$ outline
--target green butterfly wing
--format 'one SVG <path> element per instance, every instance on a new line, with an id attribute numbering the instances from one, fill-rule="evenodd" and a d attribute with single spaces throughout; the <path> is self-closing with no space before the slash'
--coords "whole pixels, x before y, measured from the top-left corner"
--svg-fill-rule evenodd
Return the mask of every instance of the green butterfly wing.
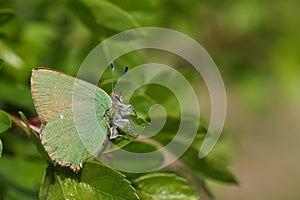
<path id="1" fill-rule="evenodd" d="M 110 96 L 103 90 L 89 83 L 50 69 L 41 68 L 37 68 L 32 71 L 31 85 L 31 89 L 35 107 L 43 124 L 40 136 L 45 149 L 49 154 L 52 159 L 62 166 L 70 166 L 74 171 L 78 171 L 84 161 L 92 156 L 101 148 L 107 136 L 107 126 L 112 113 L 111 109 L 112 103 Z"/>

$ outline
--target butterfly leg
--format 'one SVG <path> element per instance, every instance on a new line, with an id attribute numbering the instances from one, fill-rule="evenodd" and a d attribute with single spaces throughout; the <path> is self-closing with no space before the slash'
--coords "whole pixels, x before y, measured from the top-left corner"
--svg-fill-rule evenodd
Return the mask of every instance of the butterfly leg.
<path id="1" fill-rule="evenodd" d="M 118 137 L 122 137 L 126 139 L 129 139 L 126 136 L 119 134 L 117 128 L 123 128 L 127 126 L 129 130 L 130 133 L 128 134 L 134 137 L 138 137 L 139 136 L 135 133 L 134 132 L 131 126 L 131 124 L 129 120 L 127 119 L 119 119 L 115 121 L 114 122 L 110 128 L 110 139 L 113 139 Z"/>
<path id="2" fill-rule="evenodd" d="M 130 120 L 126 119 L 119 119 L 115 121 L 114 124 L 115 125 L 120 128 L 123 128 L 127 126 L 129 130 L 130 133 L 128 134 L 134 137 L 138 137 L 139 136 L 135 133 L 134 132 L 131 125 Z"/>
<path id="3" fill-rule="evenodd" d="M 110 137 L 108 138 L 113 139 L 114 139 L 118 137 L 124 137 L 125 139 L 129 139 L 127 137 L 118 133 L 116 126 L 111 126 L 110 129 Z"/>
<path id="4" fill-rule="evenodd" d="M 92 158 L 96 158 L 101 156 L 101 154 L 102 154 L 109 143 L 109 140 L 110 139 L 106 138 L 99 150 L 94 154 Z"/>

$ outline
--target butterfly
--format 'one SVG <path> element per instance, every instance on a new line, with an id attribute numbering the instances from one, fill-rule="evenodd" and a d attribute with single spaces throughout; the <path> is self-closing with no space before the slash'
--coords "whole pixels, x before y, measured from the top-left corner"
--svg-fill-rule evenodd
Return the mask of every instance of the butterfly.
<path id="1" fill-rule="evenodd" d="M 77 172 L 82 168 L 84 162 L 96 155 L 102 153 L 108 140 L 123 136 L 121 133 L 127 133 L 131 135 L 137 136 L 132 130 L 130 121 L 128 118 L 131 112 L 134 111 L 134 107 L 123 103 L 122 95 L 114 92 L 114 90 L 110 96 L 102 89 L 90 83 L 52 69 L 44 68 L 35 68 L 32 70 L 31 83 L 31 90 L 33 101 L 41 123 L 40 139 L 44 148 L 54 162 L 62 166 L 69 167 L 72 171 Z"/>

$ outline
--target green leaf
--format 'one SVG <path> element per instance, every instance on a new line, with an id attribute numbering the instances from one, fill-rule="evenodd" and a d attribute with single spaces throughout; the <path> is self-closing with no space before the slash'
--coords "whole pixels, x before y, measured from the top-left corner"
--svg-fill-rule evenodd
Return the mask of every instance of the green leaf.
<path id="1" fill-rule="evenodd" d="M 20 111 L 19 114 L 21 117 L 23 121 L 27 127 L 28 128 L 27 132 L 29 132 L 30 137 L 32 141 L 36 147 L 38 151 L 42 156 L 44 158 L 50 163 L 53 163 L 52 159 L 50 158 L 48 154 L 45 150 L 42 144 L 40 139 L 36 133 L 31 129 L 27 119 L 25 115 Z"/>
<path id="2" fill-rule="evenodd" d="M 149 125 L 150 123 L 143 118 L 140 117 L 136 115 L 130 115 L 131 118 L 134 123 L 140 126 L 145 127 Z"/>
<path id="3" fill-rule="evenodd" d="M 187 165 L 193 169 L 196 174 L 200 179 L 204 177 L 213 179 L 219 181 L 236 184 L 238 183 L 234 175 L 228 169 L 225 163 L 219 159 L 215 158 L 216 157 L 208 156 L 204 158 L 200 159 L 199 160 L 198 153 L 198 149 L 189 148 L 181 158 L 181 160 L 187 164 Z"/>
<path id="4" fill-rule="evenodd" d="M 207 179 L 203 178 L 200 184 L 203 189 L 206 193 L 207 195 L 213 199 L 214 199 L 215 195 L 211 188 L 208 186 Z"/>
<path id="5" fill-rule="evenodd" d="M 108 143 L 106 147 L 105 148 L 104 153 L 107 153 L 118 150 L 118 149 L 122 148 L 132 142 L 137 138 L 133 136 L 125 133 L 123 131 L 119 131 L 124 137 L 118 137 L 112 140 L 109 141 L 112 143 Z M 127 138 L 124 138 L 125 136 Z"/>
<path id="6" fill-rule="evenodd" d="M 187 184 L 186 180 L 174 174 L 166 173 L 157 173 L 145 175 L 134 180 L 133 182 L 137 189 L 141 191 L 140 196 L 141 200 L 151 199 L 160 200 L 198 200 L 199 196 L 192 187 Z"/>
<path id="7" fill-rule="evenodd" d="M 142 91 L 141 92 L 133 95 L 130 99 L 130 104 L 134 105 L 134 107 L 137 113 L 138 117 L 145 118 L 143 119 L 149 118 L 149 112 L 148 114 L 150 107 L 158 102 L 155 101 L 150 97 Z M 136 120 L 138 121 L 133 121 L 138 124 L 139 124 L 139 119 L 135 119 L 133 118 L 131 119 Z M 146 124 L 144 125 L 146 126 L 150 123 Z"/>
<path id="8" fill-rule="evenodd" d="M 0 47 L 1 51 L 0 52 L 0 56 L 5 62 L 5 66 L 12 67 L 12 69 L 5 69 L 8 70 L 12 70 L 13 68 L 17 69 L 21 69 L 25 67 L 25 61 L 23 57 L 18 53 L 20 52 L 16 52 L 14 48 L 5 43 L 3 42 L 5 41 L 0 40 Z M 1 29 L 3 29 L 6 31 L 9 31 L 9 29 L 4 27 L 0 27 L 1 28 L 0 31 L 2 35 L 3 34 L 5 35 L 8 33 L 2 33 L 3 31 Z M 20 76 L 20 74 L 15 71 L 14 72 L 14 76 Z M 15 91 L 10 91 L 8 87 L 7 90 L 4 89 L 1 89 L 8 92 L 13 92 Z M 10 93 L 6 94 L 9 95 Z M 13 83 L 12 85 L 14 85 Z M 1 81 L 2 83 L 2 80 Z M 2 92 L 1 90 L 0 91 Z"/>
<path id="9" fill-rule="evenodd" d="M 14 13 L 12 9 L 6 8 L 2 8 L 4 9 L 0 9 L 0 25 L 10 20 L 14 15 Z"/>
<path id="10" fill-rule="evenodd" d="M 99 35 L 106 36 L 110 36 L 118 32 L 138 27 L 137 22 L 125 11 L 116 5 L 104 0 L 99 1 L 87 0 L 62 0 L 66 5 L 94 34 Z"/>
<path id="11" fill-rule="evenodd" d="M 205 127 L 206 125 L 202 122 L 200 122 L 200 126 L 198 127 L 197 134 L 193 142 L 189 147 L 187 151 L 179 159 L 184 162 L 187 166 L 191 168 L 194 172 L 198 181 L 209 194 L 211 193 L 204 184 L 205 180 L 208 178 L 223 182 L 237 184 L 237 180 L 227 167 L 226 163 L 222 161 L 215 156 L 209 156 L 205 158 L 201 159 L 199 158 L 198 153 L 205 134 L 207 131 Z M 168 117 L 167 120 L 159 134 L 152 137 L 164 145 L 167 144 L 173 140 L 178 128 L 178 126 L 180 123 L 180 119 L 173 117 Z M 178 143 L 178 146 L 182 145 L 186 145 L 186 138 L 178 137 L 176 141 L 172 141 Z M 192 127 L 194 122 L 190 121 L 190 122 L 186 121 L 186 122 L 182 121 L 183 123 L 190 123 Z M 159 118 L 155 119 L 154 117 L 153 121 L 157 120 L 159 121 L 164 120 Z"/>
<path id="12" fill-rule="evenodd" d="M 133 188 L 123 175 L 115 170 L 100 163 L 91 161 L 86 163 L 81 171 L 77 174 L 73 173 L 69 169 L 60 167 L 54 167 L 50 165 L 47 169 L 42 186 L 41 187 L 39 197 L 41 199 L 74 199 L 78 200 L 83 199 L 94 199 L 109 200 L 113 199 L 120 200 L 137 200 L 138 198 Z"/>
<path id="13" fill-rule="evenodd" d="M 6 154 L 0 160 L 0 199 L 15 199 L 30 200 L 35 199 L 38 195 L 38 191 L 41 180 L 43 177 L 43 172 L 46 166 L 44 161 L 37 157 L 34 150 L 31 155 L 26 155 L 21 156 L 18 152 L 14 152 L 13 156 Z M 29 142 L 28 145 L 21 148 L 28 148 L 32 150 L 31 144 Z"/>
<path id="14" fill-rule="evenodd" d="M 4 60 L 0 58 L 0 68 L 4 62 Z"/>
<path id="15" fill-rule="evenodd" d="M 146 193 L 142 191 L 138 190 L 136 192 L 140 199 L 141 200 L 155 200 L 153 196 Z"/>
<path id="16" fill-rule="evenodd" d="M 122 151 L 114 151 L 110 153 L 110 156 L 114 158 L 115 159 L 110 159 L 105 157 L 101 157 L 101 160 L 103 160 L 111 166 L 121 168 L 125 171 L 138 171 L 140 168 L 139 164 L 142 164 L 146 171 L 154 168 L 158 168 L 163 163 L 164 159 L 164 158 L 163 154 L 159 151 L 157 151 L 157 147 L 154 146 L 154 145 L 143 142 L 134 141 L 122 148 Z M 144 160 L 143 161 L 143 162 L 138 164 L 137 159 L 135 154 L 131 155 L 128 155 L 127 152 L 141 153 L 141 155 L 143 155 L 142 153 L 147 153 L 152 152 L 152 154 Z"/>
<path id="17" fill-rule="evenodd" d="M 10 116 L 5 112 L 1 110 L 0 111 L 0 133 L 2 133 L 9 129 L 10 127 L 11 129 L 12 123 Z"/>
<path id="18" fill-rule="evenodd" d="M 42 178 L 44 169 L 45 167 L 45 163 L 37 153 L 34 146 L 24 135 L 18 133 L 14 131 L 17 129 L 12 129 L 1 135 L 1 139 L 5 145 L 5 156 L 2 156 L 0 163 L 0 193 L 1 199 L 22 199 L 26 200 L 33 199 L 38 195 L 38 186 Z M 19 124 L 23 126 L 20 121 L 16 120 Z M 11 119 L 13 120 L 16 118 L 12 117 Z M 13 130 L 15 134 L 12 134 Z"/>
<path id="19" fill-rule="evenodd" d="M 33 108 L 33 104 L 32 99 L 29 88 L 27 87 L 20 87 L 14 83 L 13 82 L 9 82 L 4 80 L 0 80 L 0 102 L 4 101 L 8 103 L 9 105 L 13 105 L 17 107 L 22 107 L 23 109 L 28 108 L 26 109 L 31 109 Z"/>
<path id="20" fill-rule="evenodd" d="M 222 161 L 215 156 L 209 156 L 205 158 L 201 159 L 199 158 L 198 153 L 206 131 L 203 124 L 200 123 L 200 125 L 198 128 L 197 134 L 193 142 L 186 152 L 183 155 L 180 159 L 186 164 L 193 169 L 199 178 L 200 182 L 202 181 L 203 177 L 212 179 L 224 182 L 237 184 L 237 181 L 232 173 L 228 169 L 225 162 Z M 170 142 L 174 139 L 174 134 L 176 134 L 178 126 L 181 120 L 174 117 L 168 117 L 166 122 L 163 128 L 159 134 L 157 134 L 153 137 L 158 141 L 164 145 L 168 144 Z M 186 139 L 182 137 L 177 137 L 179 138 L 175 141 L 179 145 L 186 145 Z M 193 127 L 193 122 L 187 121 L 183 123 L 190 123 Z M 163 120 L 158 118 L 152 120 Z"/>
<path id="21" fill-rule="evenodd" d="M 178 145 L 191 145 L 191 140 L 194 144 L 195 141 L 203 141 L 203 139 L 205 135 L 205 133 L 203 133 L 203 127 L 200 125 L 194 138 L 187 137 L 187 135 L 185 134 L 179 135 L 177 134 L 180 123 L 185 124 L 186 129 L 185 130 L 186 134 L 187 133 L 191 132 L 188 130 L 192 130 L 194 131 L 198 125 L 198 123 L 193 120 L 181 120 L 180 118 L 168 116 L 166 119 L 162 117 L 155 117 L 151 119 L 151 124 L 158 124 L 158 122 L 165 122 L 160 130 L 158 134 L 154 135 L 153 138 L 154 139 L 161 143 L 161 144 L 166 145 L 172 141 L 178 143 Z M 144 133 L 145 135 L 149 134 L 147 130 L 145 130 Z"/>

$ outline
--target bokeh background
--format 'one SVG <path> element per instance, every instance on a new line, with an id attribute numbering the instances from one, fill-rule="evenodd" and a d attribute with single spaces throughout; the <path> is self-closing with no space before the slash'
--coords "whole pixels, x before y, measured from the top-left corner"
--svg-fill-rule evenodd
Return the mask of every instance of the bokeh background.
<path id="1" fill-rule="evenodd" d="M 223 77 L 227 92 L 228 108 L 224 134 L 231 140 L 228 155 L 230 159 L 230 168 L 236 176 L 239 182 L 238 186 L 222 185 L 214 182 L 209 183 L 215 192 L 216 199 L 226 200 L 245 199 L 267 200 L 299 199 L 300 195 L 300 161 L 297 154 L 300 149 L 300 94 L 299 90 L 300 82 L 300 2 L 296 0 L 278 1 L 268 1 L 246 0 L 238 1 L 228 0 L 224 1 L 172 0 L 119 1 L 111 0 L 118 6 L 125 11 L 141 26 L 156 26 L 169 28 L 183 32 L 198 41 L 209 53 L 217 65 Z M 0 32 L 0 57 L 5 61 L 0 68 L 0 108 L 10 112 L 15 113 L 21 109 L 30 116 L 34 116 L 30 94 L 24 92 L 24 87 L 28 88 L 30 74 L 32 67 L 44 66 L 56 68 L 70 74 L 75 74 L 82 60 L 91 49 L 106 37 L 123 30 L 130 28 L 114 22 L 107 22 L 113 31 L 91 30 L 86 27 L 87 21 L 81 21 L 67 8 L 68 0 L 43 1 L 39 0 L 14 0 L 8 1 L 0 0 L 0 10 L 8 14 L 1 17 Z M 133 59 L 120 64 L 127 64 L 136 63 Z M 95 33 L 100 33 L 101 37 L 97 37 Z M 204 108 L 204 114 L 210 110 Z"/>

